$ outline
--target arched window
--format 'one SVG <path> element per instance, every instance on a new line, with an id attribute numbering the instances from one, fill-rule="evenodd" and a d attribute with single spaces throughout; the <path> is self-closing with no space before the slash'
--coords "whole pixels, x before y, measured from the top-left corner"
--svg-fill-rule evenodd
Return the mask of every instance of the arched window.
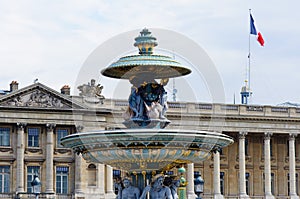
<path id="1" fill-rule="evenodd" d="M 96 173 L 97 175 L 97 169 L 95 164 L 89 164 L 88 167 L 87 171 L 88 170 L 87 174 L 88 172 L 88 186 L 96 186 L 96 182 L 97 178 L 96 175 L 97 177 Z"/>

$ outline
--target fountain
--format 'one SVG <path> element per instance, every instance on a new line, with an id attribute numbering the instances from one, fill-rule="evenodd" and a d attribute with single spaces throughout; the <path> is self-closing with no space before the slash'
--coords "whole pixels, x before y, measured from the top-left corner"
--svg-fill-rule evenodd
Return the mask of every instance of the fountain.
<path id="1" fill-rule="evenodd" d="M 232 138 L 223 134 L 214 132 L 193 130 L 171 129 L 166 128 L 171 122 L 166 118 L 165 113 L 167 111 L 166 92 L 164 88 L 170 78 L 178 77 L 190 74 L 191 70 L 182 65 L 171 57 L 163 55 L 157 55 L 153 54 L 154 47 L 157 46 L 156 38 L 152 36 L 148 29 L 143 29 L 135 40 L 134 46 L 138 47 L 139 51 L 139 55 L 124 56 L 101 71 L 102 75 L 113 78 L 124 79 L 129 80 L 132 85 L 130 95 L 128 100 L 129 104 L 128 108 L 124 114 L 124 124 L 127 128 L 116 130 L 106 130 L 94 132 L 86 132 L 69 135 L 63 138 L 61 142 L 64 146 L 72 148 L 77 154 L 81 153 L 84 159 L 89 162 L 102 163 L 133 173 L 137 176 L 137 183 L 140 189 L 146 186 L 146 180 L 147 176 L 155 176 L 152 174 L 162 173 L 171 169 L 176 166 L 188 163 L 198 163 L 207 159 L 213 151 L 227 146 L 233 142 Z"/>

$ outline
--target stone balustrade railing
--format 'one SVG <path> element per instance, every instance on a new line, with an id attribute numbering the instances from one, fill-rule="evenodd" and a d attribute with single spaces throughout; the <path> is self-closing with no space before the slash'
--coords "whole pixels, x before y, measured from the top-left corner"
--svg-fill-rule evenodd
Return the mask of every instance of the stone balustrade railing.
<path id="1" fill-rule="evenodd" d="M 230 104 L 218 104 L 202 103 L 180 102 L 168 102 L 168 113 L 175 113 L 177 112 L 189 114 L 212 114 L 245 116 L 252 116 L 277 117 L 300 118 L 300 108 L 294 107 L 285 107 L 265 105 L 252 105 Z M 106 99 L 102 107 L 106 108 L 117 109 L 125 109 L 128 105 L 127 100 Z"/>

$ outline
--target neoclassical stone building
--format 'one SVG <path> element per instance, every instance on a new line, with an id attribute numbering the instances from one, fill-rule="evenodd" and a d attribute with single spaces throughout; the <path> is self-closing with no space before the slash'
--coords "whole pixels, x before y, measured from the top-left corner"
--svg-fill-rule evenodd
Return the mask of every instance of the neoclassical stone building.
<path id="1" fill-rule="evenodd" d="M 61 198 L 115 198 L 113 182 L 113 178 L 124 175 L 124 171 L 120 171 L 107 165 L 88 163 L 69 149 L 60 145 L 60 138 L 72 133 L 119 128 L 124 128 L 122 114 L 127 106 L 127 100 L 104 99 L 101 93 L 102 88 L 93 81 L 89 84 L 78 87 L 81 92 L 79 96 L 71 96 L 69 87 L 65 86 L 58 92 L 40 83 L 35 83 L 26 87 L 18 88 L 18 83 L 13 81 L 10 86 L 10 90 L 1 90 L 0 103 L 0 198 L 27 197 L 32 190 L 30 183 L 37 172 L 42 183 L 42 196 Z M 298 198 L 300 182 L 300 138 L 296 136 L 300 131 L 300 108 L 257 105 L 220 104 L 168 102 L 169 109 L 166 115 L 172 122 L 168 128 L 178 128 L 202 130 L 211 130 L 226 134 L 234 138 L 235 143 L 219 151 L 214 151 L 209 159 L 200 164 L 193 164 L 185 165 L 187 170 L 187 177 L 190 181 L 187 187 L 189 196 L 193 195 L 193 172 L 200 172 L 205 181 L 203 198 L 253 198 Z"/>

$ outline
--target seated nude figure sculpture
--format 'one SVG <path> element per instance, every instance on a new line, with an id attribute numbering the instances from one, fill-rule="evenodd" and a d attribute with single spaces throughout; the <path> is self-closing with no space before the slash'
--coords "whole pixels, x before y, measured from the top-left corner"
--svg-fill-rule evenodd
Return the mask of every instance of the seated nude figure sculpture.
<path id="1" fill-rule="evenodd" d="M 169 187 L 163 185 L 164 177 L 162 174 L 157 174 L 159 175 L 154 176 L 151 184 L 145 187 L 141 196 L 140 199 L 145 199 L 147 198 L 147 194 L 149 193 L 150 199 L 173 199 L 171 191 Z"/>
<path id="2" fill-rule="evenodd" d="M 122 190 L 122 187 L 120 183 L 118 189 L 119 189 L 117 197 L 117 199 L 139 199 L 140 194 L 140 190 L 138 188 L 131 185 L 131 181 L 128 179 L 126 177 L 123 181 L 124 188 Z"/>

